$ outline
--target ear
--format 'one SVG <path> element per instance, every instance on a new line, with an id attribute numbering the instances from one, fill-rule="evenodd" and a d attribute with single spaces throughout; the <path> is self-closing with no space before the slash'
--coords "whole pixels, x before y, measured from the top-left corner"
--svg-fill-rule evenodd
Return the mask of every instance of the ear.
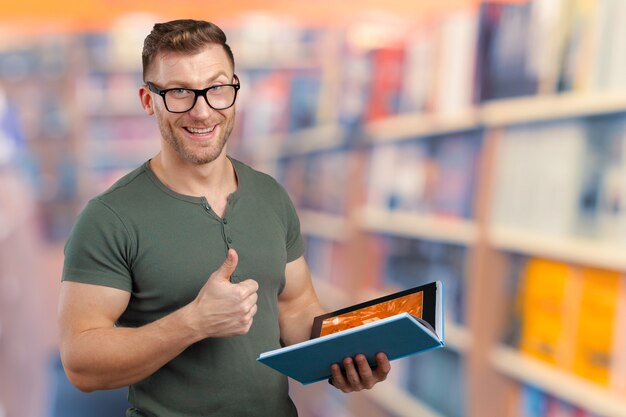
<path id="1" fill-rule="evenodd" d="M 142 107 L 143 107 L 145 112 L 149 115 L 154 115 L 154 102 L 147 86 L 143 84 L 139 89 L 139 96 L 141 103 Z"/>

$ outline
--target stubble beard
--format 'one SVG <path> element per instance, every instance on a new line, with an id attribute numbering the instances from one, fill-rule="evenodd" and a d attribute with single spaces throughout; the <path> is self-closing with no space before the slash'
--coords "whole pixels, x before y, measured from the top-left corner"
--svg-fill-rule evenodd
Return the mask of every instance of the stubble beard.
<path id="1" fill-rule="evenodd" d="M 232 131 L 234 124 L 234 117 L 224 125 L 224 129 L 219 137 L 213 139 L 205 145 L 201 145 L 191 146 L 185 142 L 185 138 L 177 136 L 171 127 L 159 119 L 158 124 L 161 135 L 164 140 L 182 160 L 189 162 L 195 165 L 202 165 L 210 163 L 214 161 L 220 156 L 224 149 Z"/>

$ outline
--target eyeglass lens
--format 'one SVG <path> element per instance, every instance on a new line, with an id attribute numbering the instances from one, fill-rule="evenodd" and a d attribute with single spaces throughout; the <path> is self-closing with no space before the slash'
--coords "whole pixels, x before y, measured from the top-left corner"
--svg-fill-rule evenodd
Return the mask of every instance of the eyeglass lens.
<path id="1" fill-rule="evenodd" d="M 180 88 L 167 91 L 163 97 L 168 110 L 174 112 L 185 112 L 190 110 L 195 104 L 197 96 L 203 96 L 202 92 L 197 93 L 193 90 Z M 236 88 L 228 85 L 211 87 L 205 92 L 204 97 L 212 108 L 219 110 L 226 109 L 234 104 L 236 93 Z"/>

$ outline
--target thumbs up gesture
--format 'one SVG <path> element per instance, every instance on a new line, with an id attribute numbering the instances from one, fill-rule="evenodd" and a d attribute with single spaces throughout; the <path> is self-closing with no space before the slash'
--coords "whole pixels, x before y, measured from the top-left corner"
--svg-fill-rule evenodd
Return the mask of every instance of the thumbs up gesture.
<path id="1" fill-rule="evenodd" d="M 194 314 L 197 321 L 198 330 L 207 337 L 224 337 L 247 334 L 252 324 L 253 318 L 257 310 L 257 297 L 258 283 L 250 279 L 237 283 L 230 283 L 230 277 L 238 264 L 238 255 L 234 249 L 229 249 L 226 260 L 217 270 L 213 272 L 192 303 L 194 308 Z"/>

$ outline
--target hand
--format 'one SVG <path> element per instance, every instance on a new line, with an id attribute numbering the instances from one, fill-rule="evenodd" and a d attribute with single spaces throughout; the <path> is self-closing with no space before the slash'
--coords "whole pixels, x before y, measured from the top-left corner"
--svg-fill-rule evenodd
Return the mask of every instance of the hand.
<path id="1" fill-rule="evenodd" d="M 373 370 L 370 366 L 365 356 L 361 354 L 357 355 L 354 360 L 348 357 L 342 361 L 346 372 L 342 372 L 341 368 L 338 363 L 331 366 L 332 375 L 329 382 L 344 393 L 348 393 L 372 388 L 377 383 L 385 380 L 391 368 L 390 362 L 384 353 L 378 353 L 375 357 L 377 365 Z"/>
<path id="2" fill-rule="evenodd" d="M 252 324 L 253 318 L 257 310 L 257 297 L 258 283 L 250 279 L 237 283 L 230 283 L 230 277 L 238 264 L 238 255 L 234 249 L 229 249 L 226 260 L 209 278 L 192 304 L 194 308 L 193 314 L 199 332 L 207 337 L 223 337 L 247 334 Z"/>

